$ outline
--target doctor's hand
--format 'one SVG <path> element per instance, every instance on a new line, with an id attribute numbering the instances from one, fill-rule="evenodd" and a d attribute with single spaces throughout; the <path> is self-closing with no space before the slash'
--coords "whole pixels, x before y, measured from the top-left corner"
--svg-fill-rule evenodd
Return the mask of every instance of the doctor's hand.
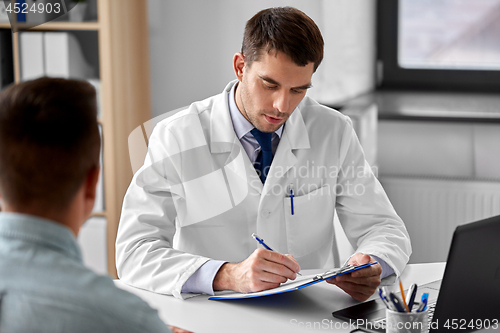
<path id="1" fill-rule="evenodd" d="M 361 301 L 367 300 L 376 290 L 380 284 L 381 281 L 380 276 L 382 272 L 382 268 L 378 263 L 348 274 L 341 275 L 327 281 L 328 283 L 336 285 L 356 300 Z M 376 262 L 370 255 L 359 253 L 355 253 L 350 259 L 348 263 L 356 266 L 365 264 L 371 262 Z"/>
<path id="2" fill-rule="evenodd" d="M 257 249 L 245 260 L 239 263 L 226 263 L 221 266 L 214 279 L 213 284 L 214 291 L 221 290 L 231 290 L 243 293 L 256 292 L 274 288 L 285 282 L 289 279 L 294 280 L 296 277 L 296 273 L 300 271 L 300 266 L 291 255 L 286 255 L 263 249 Z"/>

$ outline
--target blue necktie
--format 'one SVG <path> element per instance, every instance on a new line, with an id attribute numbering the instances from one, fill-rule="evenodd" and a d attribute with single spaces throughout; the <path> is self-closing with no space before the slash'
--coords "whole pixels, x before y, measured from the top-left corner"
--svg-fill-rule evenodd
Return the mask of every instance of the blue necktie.
<path id="1" fill-rule="evenodd" d="M 264 184 L 266 179 L 270 168 L 273 157 L 271 141 L 272 133 L 265 133 L 255 128 L 251 132 L 252 134 L 258 142 L 261 148 L 261 151 L 258 156 L 256 160 L 254 165 L 255 169 L 259 171 L 259 175 L 262 182 Z"/>

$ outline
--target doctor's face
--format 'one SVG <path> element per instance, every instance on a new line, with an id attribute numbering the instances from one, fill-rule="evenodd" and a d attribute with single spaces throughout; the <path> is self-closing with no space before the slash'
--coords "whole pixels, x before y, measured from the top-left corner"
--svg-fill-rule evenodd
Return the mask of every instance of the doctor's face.
<path id="1" fill-rule="evenodd" d="M 310 62 L 305 66 L 300 66 L 296 64 L 286 55 L 280 52 L 265 53 L 249 66 L 244 61 L 244 56 L 238 52 L 233 59 L 234 68 L 239 81 L 235 96 L 237 106 L 244 117 L 258 129 L 263 132 L 273 132 L 283 125 L 306 94 L 307 89 L 311 87 L 311 78 L 314 71 L 314 63 Z"/>

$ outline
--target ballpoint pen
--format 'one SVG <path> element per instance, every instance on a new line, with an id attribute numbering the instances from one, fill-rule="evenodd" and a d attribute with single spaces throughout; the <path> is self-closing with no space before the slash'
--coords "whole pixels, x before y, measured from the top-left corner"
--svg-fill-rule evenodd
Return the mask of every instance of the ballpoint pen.
<path id="1" fill-rule="evenodd" d="M 406 302 L 404 291 L 401 280 L 399 278 L 399 285 L 402 298 L 402 302 L 404 307 L 406 310 L 405 312 L 410 312 L 409 308 Z"/>
<path id="2" fill-rule="evenodd" d="M 379 296 L 385 305 L 388 310 L 389 308 L 389 306 L 387 301 L 386 300 L 385 295 L 384 297 L 383 292 L 381 288 L 379 288 Z"/>
<path id="3" fill-rule="evenodd" d="M 254 233 L 253 232 L 251 236 L 266 249 L 270 251 L 276 252 L 274 250 L 267 245 L 264 241 L 264 240 Z M 301 276 L 303 275 L 298 272 L 297 273 L 295 273 Z"/>
<path id="4" fill-rule="evenodd" d="M 417 291 L 418 288 L 416 284 L 412 284 L 409 289 L 408 292 L 408 307 L 410 312 L 412 311 L 412 307 L 413 307 Z"/>
<path id="5" fill-rule="evenodd" d="M 406 312 L 405 308 L 403 307 L 402 302 L 394 293 L 390 292 L 389 294 L 389 298 L 398 312 Z"/>
<path id="6" fill-rule="evenodd" d="M 385 288 L 381 287 L 380 289 L 379 287 L 379 295 L 388 310 L 389 309 L 394 311 L 398 311 L 397 310 L 393 305 L 391 301 L 389 301 L 389 300 L 386 295 L 387 295 Z"/>
<path id="7" fill-rule="evenodd" d="M 273 252 L 275 251 L 267 245 L 264 241 L 264 240 L 259 237 L 259 236 L 254 233 L 252 233 L 252 237 L 265 248 L 270 251 L 274 251 Z"/>
<path id="8" fill-rule="evenodd" d="M 294 206 L 293 201 L 294 195 L 293 188 L 293 184 L 291 184 L 289 185 L 290 193 L 291 209 L 291 215 L 294 215 Z"/>
<path id="9" fill-rule="evenodd" d="M 428 293 L 425 293 L 422 295 L 421 302 L 417 311 L 417 312 L 421 312 L 426 310 L 427 306 L 428 299 L 429 295 Z"/>

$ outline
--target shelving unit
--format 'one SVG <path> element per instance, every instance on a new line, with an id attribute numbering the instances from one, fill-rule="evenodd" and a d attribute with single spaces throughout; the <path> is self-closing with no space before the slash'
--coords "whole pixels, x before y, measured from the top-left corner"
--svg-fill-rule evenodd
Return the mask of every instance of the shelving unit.
<path id="1" fill-rule="evenodd" d="M 101 115 L 99 120 L 103 133 L 103 162 L 105 210 L 92 215 L 107 218 L 107 262 L 109 275 L 116 278 L 115 255 L 115 242 L 123 197 L 132 178 L 132 172 L 128 150 L 128 136 L 135 128 L 151 118 L 148 15 L 147 8 L 147 0 L 97 0 L 98 22 L 50 22 L 30 28 L 27 24 L 16 23 L 18 28 L 29 29 L 28 31 L 97 31 L 98 35 L 99 60 Z M 20 66 L 19 33 L 13 33 L 14 72 L 15 82 L 20 82 Z M 0 23 L 0 29 L 11 29 L 10 23 Z"/>

